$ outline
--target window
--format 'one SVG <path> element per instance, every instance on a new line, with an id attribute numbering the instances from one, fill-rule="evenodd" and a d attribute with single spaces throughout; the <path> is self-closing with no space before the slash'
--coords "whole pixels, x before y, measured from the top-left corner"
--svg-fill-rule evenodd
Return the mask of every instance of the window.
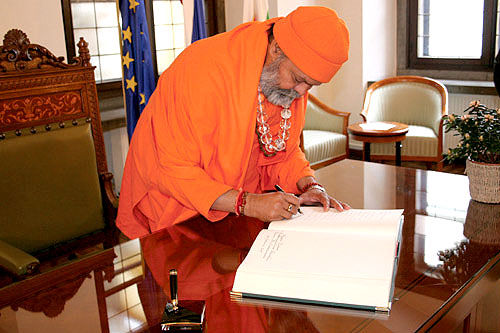
<path id="1" fill-rule="evenodd" d="M 68 59 L 72 59 L 76 55 L 75 46 L 81 36 L 89 43 L 89 49 L 91 57 L 91 62 L 96 68 L 96 81 L 102 90 L 103 84 L 114 88 L 121 89 L 120 85 L 110 83 L 121 81 L 122 73 L 121 64 L 120 37 L 121 29 L 118 23 L 118 14 L 116 6 L 116 0 L 62 0 L 63 13 Z M 156 73 L 161 73 L 171 64 L 176 56 L 185 48 L 184 33 L 184 19 L 183 8 L 180 0 L 154 0 L 151 7 L 151 1 L 145 1 L 146 11 L 152 48 L 156 51 L 152 53 Z M 224 9 L 224 0 L 205 0 L 205 7 L 208 36 L 216 34 L 225 30 Z"/>
<path id="2" fill-rule="evenodd" d="M 96 82 L 104 82 L 121 78 L 122 72 L 120 58 L 120 45 L 116 6 L 116 2 L 112 0 L 104 1 L 85 1 L 71 0 L 71 15 L 73 26 L 73 31 L 76 43 L 82 36 L 89 44 L 89 49 L 91 57 L 91 62 L 96 68 L 95 72 Z"/>
<path id="3" fill-rule="evenodd" d="M 159 73 L 163 72 L 173 61 L 178 54 L 185 48 L 184 25 L 184 21 L 183 6 L 179 0 L 175 1 L 165 0 L 155 0 L 153 3 L 154 25 L 156 48 L 156 52 L 157 64 Z"/>
<path id="4" fill-rule="evenodd" d="M 495 56 L 497 50 L 496 43 L 498 39 L 497 24 L 497 0 L 408 0 L 408 68 L 419 69 L 430 69 L 487 71 L 492 69 Z"/>

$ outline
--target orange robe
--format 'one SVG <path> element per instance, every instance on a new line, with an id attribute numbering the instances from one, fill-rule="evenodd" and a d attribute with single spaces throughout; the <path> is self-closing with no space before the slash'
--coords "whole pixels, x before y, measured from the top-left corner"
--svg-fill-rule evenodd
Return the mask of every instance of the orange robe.
<path id="1" fill-rule="evenodd" d="M 184 50 L 161 76 L 157 86 L 137 124 L 130 146 L 122 180 L 117 225 L 129 238 L 139 237 L 200 214 L 212 221 L 222 220 L 229 213 L 210 209 L 215 200 L 230 189 L 242 189 L 256 193 L 271 189 L 277 183 L 289 192 L 297 192 L 296 183 L 300 178 L 314 174 L 299 147 L 300 134 L 303 127 L 307 96 L 295 100 L 289 108 L 292 112 L 290 136 L 286 143 L 286 151 L 280 152 L 273 157 L 266 157 L 259 151 L 255 132 L 257 108 L 257 89 L 266 54 L 268 42 L 267 31 L 276 18 L 263 22 L 245 23 L 229 32 L 196 42 Z M 271 131 L 275 139 L 279 130 L 280 108 L 265 102 L 266 112 L 270 117 Z"/>
<path id="2" fill-rule="evenodd" d="M 202 301 L 205 306 L 205 319 L 203 332 L 268 332 L 267 315 L 268 311 L 262 307 L 242 306 L 230 300 L 230 294 L 237 266 L 240 264 L 258 233 L 266 223 L 248 219 L 242 227 L 241 219 L 234 216 L 214 225 L 201 218 L 196 218 L 182 224 L 178 224 L 165 229 L 141 240 L 141 247 L 146 265 L 155 281 L 146 281 L 148 287 L 138 290 L 144 307 L 146 316 L 150 318 L 150 325 L 156 324 L 162 311 L 161 307 L 151 309 L 147 304 L 159 304 L 165 306 L 166 301 L 161 296 L 170 295 L 169 270 L 175 268 L 178 272 L 178 286 L 179 306 L 183 307 L 190 301 Z M 157 284 L 165 291 L 161 293 L 152 292 Z M 151 275 L 146 274 L 146 280 Z"/>

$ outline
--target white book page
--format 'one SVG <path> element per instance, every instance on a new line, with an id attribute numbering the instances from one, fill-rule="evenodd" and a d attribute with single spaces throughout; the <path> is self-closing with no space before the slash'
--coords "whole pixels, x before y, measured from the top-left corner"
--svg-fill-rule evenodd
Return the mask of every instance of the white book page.
<path id="1" fill-rule="evenodd" d="M 380 210 L 356 209 L 351 209 L 341 212 L 332 208 L 326 212 L 323 211 L 323 207 L 306 207 L 302 206 L 301 210 L 304 214 L 297 214 L 294 218 L 287 220 L 272 222 L 269 226 L 268 230 L 290 230 L 314 232 L 330 232 L 340 234 L 367 234 L 371 235 L 378 234 L 397 236 L 399 224 L 403 209 Z"/>
<path id="2" fill-rule="evenodd" d="M 363 123 L 359 125 L 363 130 L 388 130 L 396 126 L 397 125 L 380 122 L 372 122 L 370 123 Z"/>
<path id="3" fill-rule="evenodd" d="M 288 297 L 340 303 L 379 306 L 387 306 L 389 296 L 397 242 L 383 235 L 340 235 L 328 233 L 304 233 L 293 231 L 263 230 L 259 234 L 246 258 L 238 269 L 232 291 L 280 297 Z"/>

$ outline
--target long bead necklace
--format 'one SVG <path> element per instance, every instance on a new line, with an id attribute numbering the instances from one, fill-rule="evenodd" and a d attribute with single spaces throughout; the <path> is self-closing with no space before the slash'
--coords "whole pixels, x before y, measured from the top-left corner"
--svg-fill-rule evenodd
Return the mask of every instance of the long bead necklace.
<path id="1" fill-rule="evenodd" d="M 261 96 L 262 93 L 259 85 L 258 90 L 257 124 L 256 131 L 259 141 L 260 150 L 268 157 L 276 155 L 277 152 L 285 150 L 287 141 L 289 137 L 289 130 L 291 126 L 290 118 L 291 116 L 291 112 L 288 107 L 283 106 L 281 112 L 280 133 L 278 133 L 278 138 L 273 140 L 269 125 L 267 124 L 268 116 L 263 109 L 263 104 Z"/>

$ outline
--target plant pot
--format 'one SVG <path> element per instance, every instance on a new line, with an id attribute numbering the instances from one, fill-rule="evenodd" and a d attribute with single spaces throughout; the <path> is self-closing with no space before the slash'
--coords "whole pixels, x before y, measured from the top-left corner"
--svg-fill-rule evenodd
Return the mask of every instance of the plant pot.
<path id="1" fill-rule="evenodd" d="M 500 205 L 494 204 L 481 203 L 474 200 L 470 200 L 465 221 L 464 230 L 464 234 L 469 240 L 480 244 L 489 245 L 500 245 Z"/>
<path id="2" fill-rule="evenodd" d="M 469 187 L 471 198 L 474 200 L 485 203 L 500 203 L 500 164 L 491 164 L 475 162 L 468 159 L 466 162 L 466 173 L 469 179 Z"/>

